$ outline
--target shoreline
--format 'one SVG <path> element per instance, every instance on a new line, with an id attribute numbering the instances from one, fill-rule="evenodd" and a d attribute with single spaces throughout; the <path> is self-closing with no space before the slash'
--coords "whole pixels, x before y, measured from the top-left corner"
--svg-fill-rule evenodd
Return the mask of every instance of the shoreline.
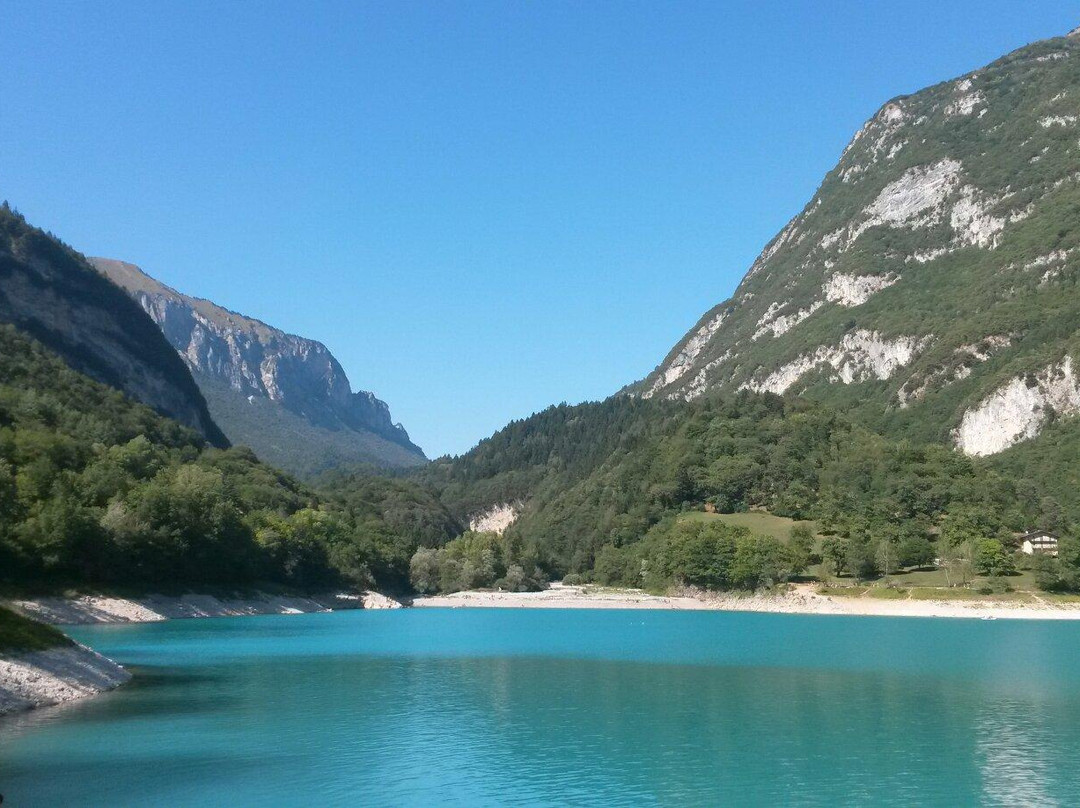
<path id="1" fill-rule="evenodd" d="M 0 654 L 0 717 L 36 708 L 61 704 L 97 695 L 114 689 L 131 680 L 132 675 L 117 663 L 81 644 L 70 643 L 43 650 Z"/>
<path id="2" fill-rule="evenodd" d="M 860 596 L 834 596 L 817 592 L 818 584 L 795 584 L 787 591 L 771 593 L 714 593 L 692 590 L 670 595 L 655 595 L 639 590 L 608 589 L 597 587 L 554 584 L 549 589 L 538 592 L 465 591 L 451 594 L 417 597 L 410 604 L 416 608 L 552 608 L 575 609 L 639 609 L 744 612 L 817 615 L 984 619 L 1055 619 L 1080 620 L 1080 604 L 1053 603 L 1036 597 L 1034 602 L 995 600 L 990 597 L 967 600 L 882 599 Z"/>
<path id="3" fill-rule="evenodd" d="M 163 620 L 281 614 L 302 614 L 346 610 L 403 608 L 402 602 L 376 592 L 347 593 L 340 592 L 309 596 L 289 595 L 274 595 L 258 592 L 245 597 L 221 597 L 199 594 L 172 596 L 153 594 L 136 597 L 124 597 L 105 595 L 52 596 L 31 598 L 13 598 L 6 601 L 8 605 L 27 617 L 56 626 L 73 625 L 156 622 Z"/>
<path id="4" fill-rule="evenodd" d="M 7 604 L 28 617 L 54 625 L 119 624 L 197 618 L 314 613 L 356 609 L 425 608 L 598 609 L 737 612 L 803 615 L 975 619 L 1080 620 L 1080 603 L 1055 603 L 1033 594 L 1028 601 L 995 600 L 991 597 L 957 600 L 887 599 L 819 593 L 817 584 L 801 583 L 777 592 L 723 593 L 688 590 L 660 596 L 639 590 L 556 584 L 540 592 L 464 591 L 446 595 L 420 596 L 404 603 L 378 593 L 331 593 L 313 596 L 254 594 L 247 597 L 226 598 L 195 594 L 176 596 L 150 595 L 133 598 L 100 595 L 56 596 L 7 600 Z M 0 654 L 0 716 L 88 697 L 117 688 L 131 679 L 131 674 L 113 661 L 76 642 L 41 651 Z"/>
<path id="5" fill-rule="evenodd" d="M 259 615 L 316 613 L 360 609 L 435 608 L 510 608 L 621 609 L 749 612 L 783 614 L 990 619 L 1080 619 L 1080 603 L 1053 602 L 1033 594 L 1027 601 L 980 597 L 952 600 L 871 597 L 822 594 L 817 583 L 795 583 L 783 591 L 750 593 L 718 592 L 690 589 L 660 596 L 641 590 L 555 583 L 538 592 L 471 590 L 442 595 L 418 596 L 402 601 L 374 592 L 350 593 L 341 592 L 310 596 L 257 594 L 232 598 L 195 594 L 168 596 L 154 594 L 129 598 L 101 595 L 55 596 L 6 600 L 6 604 L 27 617 L 56 626 L 156 622 L 165 620 Z"/>
<path id="6" fill-rule="evenodd" d="M 57 626 L 158 622 L 166 620 L 256 615 L 313 613 L 357 609 L 391 609 L 404 607 L 401 602 L 376 592 L 345 593 L 340 592 L 313 596 L 255 594 L 246 597 L 222 598 L 210 595 L 188 594 L 179 596 L 149 595 L 131 598 L 101 595 L 58 596 L 0 599 L 0 603 L 31 619 Z M 116 662 L 83 645 L 70 641 L 39 651 L 0 652 L 0 718 L 35 708 L 61 704 L 101 694 L 127 683 L 133 676 Z"/>

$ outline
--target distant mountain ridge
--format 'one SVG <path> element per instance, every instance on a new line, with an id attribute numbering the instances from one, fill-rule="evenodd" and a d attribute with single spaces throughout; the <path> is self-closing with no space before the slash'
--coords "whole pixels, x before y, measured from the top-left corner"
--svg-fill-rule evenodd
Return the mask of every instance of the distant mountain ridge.
<path id="1" fill-rule="evenodd" d="M 1074 33 L 1032 44 L 964 76 L 888 102 L 856 134 L 809 203 L 763 250 L 730 299 L 711 308 L 644 381 L 628 389 L 643 396 L 690 400 L 709 392 L 742 390 L 796 393 L 847 409 L 874 428 L 892 436 L 949 443 L 971 455 L 993 455 L 1038 436 L 1056 420 L 1080 413 L 1080 64 L 1080 37 Z"/>
<path id="2" fill-rule="evenodd" d="M 217 446 L 228 446 L 228 441 L 213 420 L 203 396 L 186 367 L 148 317 L 127 296 L 93 270 L 83 256 L 29 223 L 5 204 L 0 207 L 0 322 L 10 323 L 57 353 L 70 367 L 116 389 L 191 428 Z"/>
<path id="3" fill-rule="evenodd" d="M 331 468 L 367 463 L 387 467 L 409 467 L 427 462 L 422 450 L 411 442 L 405 428 L 392 420 L 387 404 L 368 391 L 354 392 L 341 365 L 323 343 L 286 333 L 263 322 L 228 310 L 212 302 L 185 295 L 155 280 L 133 264 L 111 259 L 90 258 L 97 270 L 128 292 L 150 316 L 191 371 L 206 398 L 215 419 L 232 441 L 248 445 L 268 462 L 306 477 Z"/>

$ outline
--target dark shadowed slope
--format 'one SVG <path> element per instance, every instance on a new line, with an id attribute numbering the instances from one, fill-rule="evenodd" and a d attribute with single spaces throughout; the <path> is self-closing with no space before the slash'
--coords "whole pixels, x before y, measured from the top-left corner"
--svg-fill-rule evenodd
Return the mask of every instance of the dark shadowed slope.
<path id="1" fill-rule="evenodd" d="M 211 417 L 205 401 L 189 371 L 142 309 L 90 266 L 82 256 L 48 234 L 29 225 L 24 218 L 5 205 L 0 208 L 0 322 L 11 323 L 52 349 L 71 367 L 117 389 L 160 412 L 198 431 L 213 444 L 224 446 L 228 442 Z"/>

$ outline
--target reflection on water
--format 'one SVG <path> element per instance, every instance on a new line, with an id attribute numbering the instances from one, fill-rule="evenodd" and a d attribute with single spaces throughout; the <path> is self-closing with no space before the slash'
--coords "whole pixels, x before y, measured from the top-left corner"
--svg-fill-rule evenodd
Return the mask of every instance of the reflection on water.
<path id="1" fill-rule="evenodd" d="M 983 777 L 983 803 L 989 805 L 1038 807 L 1070 804 L 1053 798 L 1050 793 L 1054 782 L 1052 766 L 1067 764 L 1061 757 L 1062 744 L 1074 743 L 1069 751 L 1075 752 L 1075 738 L 1063 737 L 1051 705 L 1041 703 L 1037 693 L 1030 692 L 1025 699 L 1001 699 L 980 704 L 975 721 L 974 732 L 977 742 L 977 754 Z"/>
<path id="2" fill-rule="evenodd" d="M 385 805 L 451 803 L 477 805 L 776 805 L 1066 805 L 1080 790 L 1080 774 L 1072 763 L 1080 743 L 1078 629 L 1065 625 L 828 618 L 809 622 L 787 616 L 419 610 L 413 612 L 195 621 L 83 634 L 101 650 L 144 665 L 137 685 L 71 709 L 0 724 L 0 788 L 17 805 L 85 805 L 89 787 L 99 805 Z"/>

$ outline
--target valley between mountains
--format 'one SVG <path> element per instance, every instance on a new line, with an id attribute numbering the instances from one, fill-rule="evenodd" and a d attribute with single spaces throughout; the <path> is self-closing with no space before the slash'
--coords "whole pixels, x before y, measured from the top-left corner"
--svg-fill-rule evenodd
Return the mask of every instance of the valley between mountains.
<path id="1" fill-rule="evenodd" d="M 0 582 L 10 603 L 48 598 L 287 598 L 376 590 L 403 599 L 551 591 L 552 582 L 585 593 L 633 589 L 633 597 L 780 598 L 986 603 L 1066 611 L 1080 592 L 1080 37 L 1074 33 L 1023 47 L 978 70 L 885 103 L 855 136 L 807 204 L 765 248 L 731 296 L 707 311 L 651 372 L 602 401 L 553 406 L 504 427 L 462 455 L 429 460 L 374 392 L 356 390 L 328 346 L 171 288 L 122 260 L 85 257 L 5 204 L 0 211 Z M 11 659 L 67 646 L 62 636 L 11 614 L 0 623 L 0 653 Z M 121 683 L 124 676 L 105 668 L 102 687 Z"/>

